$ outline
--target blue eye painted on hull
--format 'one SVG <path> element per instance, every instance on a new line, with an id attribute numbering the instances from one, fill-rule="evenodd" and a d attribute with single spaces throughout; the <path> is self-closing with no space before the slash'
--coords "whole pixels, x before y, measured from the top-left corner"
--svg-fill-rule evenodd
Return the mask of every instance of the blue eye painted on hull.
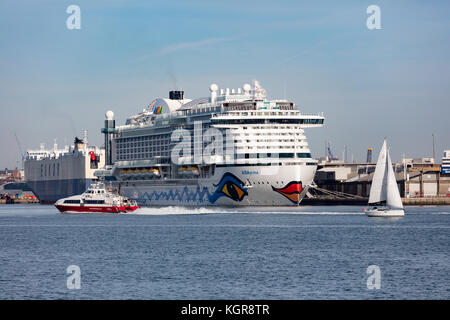
<path id="1" fill-rule="evenodd" d="M 220 181 L 217 185 L 213 185 L 217 188 L 215 192 L 209 197 L 209 202 L 214 203 L 218 199 L 224 196 L 229 198 L 235 201 L 243 201 L 244 197 L 248 195 L 247 189 L 243 187 L 244 183 L 237 177 L 230 173 L 225 173 L 222 177 Z"/>

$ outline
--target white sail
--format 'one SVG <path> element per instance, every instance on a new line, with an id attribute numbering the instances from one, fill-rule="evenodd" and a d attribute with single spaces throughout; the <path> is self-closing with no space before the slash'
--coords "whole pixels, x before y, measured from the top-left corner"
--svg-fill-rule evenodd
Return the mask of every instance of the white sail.
<path id="1" fill-rule="evenodd" d="M 386 182 L 387 186 L 386 191 L 387 196 L 386 205 L 390 207 L 390 208 L 399 209 L 403 209 L 403 205 L 401 199 L 394 171 L 393 172 L 392 164 L 389 152 L 388 150 L 387 155 L 387 177 Z"/>
<path id="2" fill-rule="evenodd" d="M 372 181 L 370 192 L 369 200 L 369 204 L 382 202 L 387 200 L 386 187 L 386 183 L 384 182 L 386 179 L 386 171 L 387 149 L 386 139 L 382 146 L 378 159 L 374 175 Z"/>

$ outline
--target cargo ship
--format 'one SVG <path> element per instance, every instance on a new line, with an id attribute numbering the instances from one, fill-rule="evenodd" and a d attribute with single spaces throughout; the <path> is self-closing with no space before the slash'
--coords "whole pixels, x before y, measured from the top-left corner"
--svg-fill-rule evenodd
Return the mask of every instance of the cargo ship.
<path id="1" fill-rule="evenodd" d="M 106 166 L 94 174 L 100 179 L 111 182 L 125 196 L 136 201 L 140 206 L 165 206 L 169 205 L 192 206 L 258 206 L 299 205 L 314 177 L 318 162 L 312 158 L 304 129 L 324 126 L 324 113 L 304 114 L 296 104 L 287 100 L 269 100 L 265 91 L 257 80 L 252 85 L 246 84 L 237 89 L 221 89 L 214 83 L 209 88 L 209 96 L 195 99 L 184 98 L 184 91 L 171 91 L 168 98 L 157 98 L 141 112 L 129 117 L 124 125 L 116 126 L 113 111 L 107 111 L 104 129 Z"/>
<path id="2" fill-rule="evenodd" d="M 54 203 L 59 199 L 83 193 L 92 184 L 97 181 L 97 177 L 94 176 L 94 172 L 105 165 L 104 149 L 89 145 L 86 140 L 75 138 L 74 145 L 59 149 L 57 144 L 55 143 L 52 149 L 45 149 L 43 144 L 39 150 L 28 150 L 25 157 L 24 164 L 24 171 L 26 183 L 36 196 L 41 203 Z"/>

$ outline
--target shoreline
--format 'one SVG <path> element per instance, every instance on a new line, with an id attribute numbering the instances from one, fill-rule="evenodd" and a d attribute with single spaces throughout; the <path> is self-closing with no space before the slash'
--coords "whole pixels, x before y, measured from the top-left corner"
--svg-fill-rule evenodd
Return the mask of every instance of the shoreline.
<path id="1" fill-rule="evenodd" d="M 304 198 L 299 206 L 368 206 L 367 199 L 310 199 Z M 443 197 L 439 198 L 402 198 L 403 206 L 450 206 L 450 197 Z M 23 204 L 30 204 L 53 205 L 50 203 L 41 203 L 36 199 L 21 199 L 17 200 L 11 199 L 9 202 L 5 199 L 0 199 L 0 205 Z M 215 207 L 213 206 L 204 206 L 207 207 Z M 159 206 L 153 206 L 154 207 L 161 207 Z M 150 209 L 152 206 L 149 206 Z"/>
<path id="2" fill-rule="evenodd" d="M 8 200 L 4 199 L 0 199 L 0 205 L 7 204 L 38 204 L 40 203 L 39 200 L 35 199 L 12 199 Z"/>
<path id="3" fill-rule="evenodd" d="M 327 205 L 331 206 L 336 205 L 351 205 L 360 206 L 358 205 L 367 206 L 368 204 L 368 198 L 356 199 L 316 199 L 312 198 L 310 199 L 306 198 L 302 200 L 301 204 L 312 205 L 310 206 L 321 205 Z M 450 197 L 424 197 L 422 198 L 402 198 L 402 202 L 404 206 L 425 206 L 429 205 L 438 206 L 450 206 Z"/>

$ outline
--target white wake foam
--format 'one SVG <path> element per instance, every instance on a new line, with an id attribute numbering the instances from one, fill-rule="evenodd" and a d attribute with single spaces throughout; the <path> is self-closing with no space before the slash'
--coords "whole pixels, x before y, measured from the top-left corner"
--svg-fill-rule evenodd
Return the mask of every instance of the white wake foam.
<path id="1" fill-rule="evenodd" d="M 188 214 L 195 215 L 202 214 L 223 213 L 224 211 L 219 208 L 215 207 L 203 207 L 199 208 L 191 207 L 170 206 L 166 207 L 145 207 L 138 209 L 132 213 L 127 213 L 125 214 L 148 215 L 184 215 Z"/>
<path id="2" fill-rule="evenodd" d="M 363 215 L 362 210 L 345 210 L 341 211 L 317 210 L 317 211 L 312 208 L 304 208 L 300 209 L 291 207 L 235 207 L 237 208 L 229 207 L 194 207 L 172 206 L 165 207 L 144 207 L 139 209 L 132 213 L 127 213 L 125 214 L 146 215 L 184 215 L 215 214 L 274 214 L 281 215 L 285 214 L 290 215 Z"/>

